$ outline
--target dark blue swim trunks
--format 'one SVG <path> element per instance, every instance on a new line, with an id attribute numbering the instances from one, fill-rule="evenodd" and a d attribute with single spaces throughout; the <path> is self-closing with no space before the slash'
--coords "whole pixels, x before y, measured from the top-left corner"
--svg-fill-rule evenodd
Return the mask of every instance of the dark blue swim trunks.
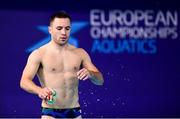
<path id="1" fill-rule="evenodd" d="M 55 118 L 75 118 L 81 115 L 81 111 L 80 107 L 71 108 L 65 109 L 60 109 L 48 108 L 44 108 L 43 106 L 42 111 L 42 116 L 45 115 L 43 116 L 47 115 L 45 116 L 51 116 Z"/>

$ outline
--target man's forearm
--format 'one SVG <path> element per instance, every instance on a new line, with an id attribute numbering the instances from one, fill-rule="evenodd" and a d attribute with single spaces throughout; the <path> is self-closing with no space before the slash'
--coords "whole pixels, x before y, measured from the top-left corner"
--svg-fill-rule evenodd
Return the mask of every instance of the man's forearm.
<path id="1" fill-rule="evenodd" d="M 39 90 L 42 88 L 38 86 L 31 80 L 27 79 L 21 79 L 20 86 L 21 88 L 30 93 L 37 94 L 38 94 L 38 90 Z"/>
<path id="2" fill-rule="evenodd" d="M 90 71 L 90 78 L 91 82 L 97 85 L 103 85 L 104 81 L 102 74 L 99 72 Z"/>

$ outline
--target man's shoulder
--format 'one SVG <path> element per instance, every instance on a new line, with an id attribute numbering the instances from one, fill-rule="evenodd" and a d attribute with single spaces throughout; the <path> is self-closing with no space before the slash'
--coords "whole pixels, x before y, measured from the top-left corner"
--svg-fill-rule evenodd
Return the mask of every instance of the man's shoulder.
<path id="1" fill-rule="evenodd" d="M 76 52 L 80 55 L 78 56 L 87 56 L 88 54 L 88 53 L 85 49 L 81 48 L 76 48 Z"/>
<path id="2" fill-rule="evenodd" d="M 34 50 L 34 51 L 29 55 L 35 57 L 39 59 L 42 58 L 42 57 L 44 54 L 46 50 L 46 46 L 47 47 L 45 44 L 44 46 L 42 46 Z"/>
<path id="3" fill-rule="evenodd" d="M 82 48 L 72 47 L 72 50 L 79 53 L 82 53 L 87 52 Z"/>
<path id="4" fill-rule="evenodd" d="M 69 49 L 72 51 L 79 52 L 83 52 L 85 50 L 83 48 L 79 48 L 69 44 Z"/>
<path id="5" fill-rule="evenodd" d="M 43 45 L 36 50 L 42 51 L 41 52 L 46 50 L 47 49 L 49 45 L 48 44 L 44 44 L 46 45 Z"/>
<path id="6" fill-rule="evenodd" d="M 43 55 L 46 51 L 46 50 L 48 47 L 47 43 L 46 45 L 44 45 L 40 47 L 37 49 L 35 50 L 40 54 L 38 55 Z"/>

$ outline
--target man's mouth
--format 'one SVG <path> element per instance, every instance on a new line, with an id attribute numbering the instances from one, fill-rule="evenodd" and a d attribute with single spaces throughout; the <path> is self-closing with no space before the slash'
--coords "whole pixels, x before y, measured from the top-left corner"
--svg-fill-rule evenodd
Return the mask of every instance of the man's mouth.
<path id="1" fill-rule="evenodd" d="M 68 39 L 65 37 L 60 37 L 60 39 L 64 40 Z"/>

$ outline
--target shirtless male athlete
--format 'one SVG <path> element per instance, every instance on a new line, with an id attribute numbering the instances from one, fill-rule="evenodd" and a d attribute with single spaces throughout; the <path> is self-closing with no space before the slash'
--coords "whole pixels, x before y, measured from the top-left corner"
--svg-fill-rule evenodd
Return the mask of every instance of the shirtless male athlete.
<path id="1" fill-rule="evenodd" d="M 79 80 L 85 80 L 90 79 L 91 82 L 97 85 L 103 85 L 104 80 L 102 75 L 100 71 L 95 67 L 91 61 L 90 57 L 86 51 L 81 48 L 77 48 L 69 44 L 68 41 L 70 35 L 71 25 L 71 19 L 69 15 L 64 11 L 60 11 L 52 15 L 50 19 L 50 25 L 48 29 L 51 36 L 51 41 L 48 43 L 33 51 L 29 56 L 21 78 L 20 85 L 23 89 L 30 93 L 37 94 L 42 100 L 42 114 L 41 119 L 49 118 L 47 119 L 62 118 L 81 118 L 81 111 L 79 101 L 78 90 L 78 86 Z M 41 86 L 36 85 L 32 80 L 37 73 Z M 55 101 L 51 103 L 48 103 L 49 100 Z M 55 92 L 55 96 L 53 99 L 53 92 Z"/>

